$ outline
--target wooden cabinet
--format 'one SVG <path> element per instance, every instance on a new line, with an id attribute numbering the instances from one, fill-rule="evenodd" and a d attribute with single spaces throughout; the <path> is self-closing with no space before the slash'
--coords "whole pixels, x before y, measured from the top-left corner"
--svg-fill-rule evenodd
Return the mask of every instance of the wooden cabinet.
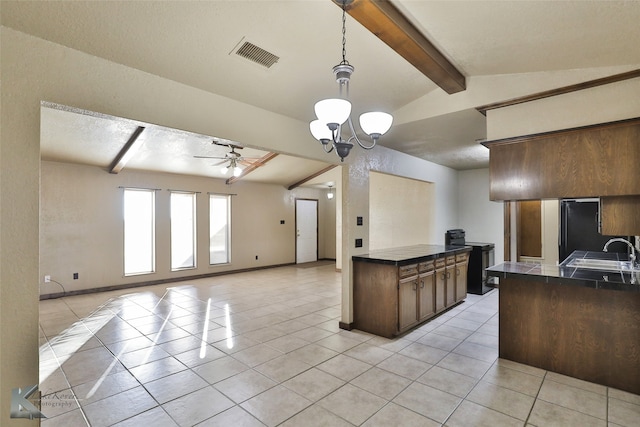
<path id="1" fill-rule="evenodd" d="M 461 301 L 466 298 L 467 292 L 467 279 L 468 269 L 469 255 L 467 253 L 456 255 L 455 274 L 455 286 L 456 302 Z"/>
<path id="2" fill-rule="evenodd" d="M 387 337 L 392 337 L 407 331 L 461 301 L 466 295 L 466 280 L 467 252 L 427 259 L 419 262 L 399 266 L 394 263 L 381 263 L 353 260 L 353 301 L 354 317 L 352 326 L 357 329 Z M 464 294 L 456 285 L 458 277 L 464 277 Z"/>
<path id="3" fill-rule="evenodd" d="M 640 156 L 640 117 L 620 121 L 484 142 L 483 144 L 490 149 L 490 200 L 531 200 L 555 198 L 596 197 L 611 196 L 635 196 L 640 194 L 640 181 L 637 177 L 637 160 Z"/>
<path id="4" fill-rule="evenodd" d="M 601 234 L 606 235 L 640 235 L 640 215 L 637 214 L 640 212 L 640 196 L 620 196 L 618 197 L 604 197 L 600 198 L 601 216 Z"/>
<path id="5" fill-rule="evenodd" d="M 400 280 L 398 287 L 399 311 L 399 329 L 404 330 L 416 324 L 418 317 L 418 305 L 417 301 L 418 287 L 418 275 Z"/>
<path id="6" fill-rule="evenodd" d="M 455 256 L 450 256 L 446 258 L 445 277 L 446 301 L 446 308 L 452 305 L 456 302 L 455 287 L 455 268 L 456 270 L 455 261 Z"/>
<path id="7" fill-rule="evenodd" d="M 445 258 L 440 258 L 435 261 L 436 270 L 435 268 L 435 311 L 439 312 L 445 309 L 447 305 L 446 302 L 446 281 Z"/>
<path id="8" fill-rule="evenodd" d="M 404 267 L 400 267 L 400 278 L 398 286 L 399 314 L 399 331 L 403 331 L 430 317 L 435 313 L 434 300 L 434 266 L 433 262 L 425 262 Z"/>
<path id="9" fill-rule="evenodd" d="M 435 277 L 435 273 L 432 266 L 430 271 L 420 274 L 418 284 L 419 282 L 418 297 L 418 321 L 420 322 L 429 318 L 435 314 L 435 285 L 434 281 Z"/>

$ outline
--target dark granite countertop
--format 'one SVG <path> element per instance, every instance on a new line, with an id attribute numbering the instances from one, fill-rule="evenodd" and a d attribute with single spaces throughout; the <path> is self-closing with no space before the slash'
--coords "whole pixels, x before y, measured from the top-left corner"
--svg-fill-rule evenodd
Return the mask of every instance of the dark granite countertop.
<path id="1" fill-rule="evenodd" d="M 352 260 L 372 263 L 396 265 L 400 266 L 420 262 L 427 261 L 439 257 L 458 254 L 459 253 L 469 252 L 473 249 L 468 246 L 434 245 L 421 244 L 417 245 L 394 248 L 373 251 L 368 254 L 352 256 Z"/>
<path id="2" fill-rule="evenodd" d="M 636 292 L 640 292 L 640 272 L 626 272 L 569 267 L 565 266 L 571 259 L 580 258 L 617 260 L 624 261 L 628 260 L 627 254 L 583 251 L 574 251 L 561 265 L 555 265 L 521 262 L 507 262 L 487 268 L 487 275 L 498 278 L 512 276 L 555 284 L 566 284 L 594 288 Z"/>

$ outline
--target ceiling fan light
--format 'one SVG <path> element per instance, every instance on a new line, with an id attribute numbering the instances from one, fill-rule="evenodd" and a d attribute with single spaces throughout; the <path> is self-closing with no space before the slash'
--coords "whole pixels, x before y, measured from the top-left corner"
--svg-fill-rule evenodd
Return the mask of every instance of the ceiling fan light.
<path id="1" fill-rule="evenodd" d="M 225 166 L 220 169 L 220 172 L 225 175 L 228 173 L 229 169 L 229 167 L 227 166 Z"/>
<path id="2" fill-rule="evenodd" d="M 327 127 L 325 123 L 323 123 L 319 120 L 313 120 L 309 125 L 311 133 L 316 140 L 322 141 L 323 139 L 330 140 L 332 139 L 332 134 L 331 130 Z"/>
<path id="3" fill-rule="evenodd" d="M 237 166 L 233 168 L 233 176 L 235 177 L 239 177 L 242 173 L 242 169 L 238 166 Z"/>
<path id="4" fill-rule="evenodd" d="M 387 113 L 381 112 L 369 112 L 361 115 L 359 119 L 360 125 L 363 131 L 368 135 L 377 134 L 378 136 L 386 133 L 391 127 L 393 120 L 393 116 Z"/>
<path id="5" fill-rule="evenodd" d="M 345 99 L 333 98 L 332 98 L 319 101 L 315 104 L 314 109 L 317 117 L 320 122 L 324 124 L 334 123 L 341 126 L 348 118 L 351 112 L 351 103 Z"/>

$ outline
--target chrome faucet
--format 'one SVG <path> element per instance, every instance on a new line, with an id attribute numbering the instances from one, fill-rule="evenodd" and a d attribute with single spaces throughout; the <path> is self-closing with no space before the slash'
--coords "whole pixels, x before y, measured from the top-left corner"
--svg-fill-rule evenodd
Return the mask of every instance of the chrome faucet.
<path id="1" fill-rule="evenodd" d="M 630 247 L 631 251 L 630 259 L 632 268 L 636 267 L 635 266 L 636 256 L 635 249 L 634 245 L 625 239 L 621 238 L 612 238 L 605 244 L 603 250 L 604 252 L 608 252 L 608 247 L 610 243 L 617 242 L 621 242 L 625 243 Z"/>

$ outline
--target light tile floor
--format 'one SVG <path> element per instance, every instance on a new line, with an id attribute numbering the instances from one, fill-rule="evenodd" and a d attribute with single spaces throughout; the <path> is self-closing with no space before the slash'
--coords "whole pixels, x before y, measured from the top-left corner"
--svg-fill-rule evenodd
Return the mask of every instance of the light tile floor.
<path id="1" fill-rule="evenodd" d="M 291 266 L 148 287 L 44 301 L 40 302 L 40 364 L 43 426 L 277 426 L 537 426 L 640 426 L 640 396 L 504 360 L 498 358 L 498 290 L 482 296 L 469 295 L 465 302 L 406 335 L 392 340 L 357 331 L 339 330 L 341 292 L 339 275 L 332 265 L 306 268 Z"/>

